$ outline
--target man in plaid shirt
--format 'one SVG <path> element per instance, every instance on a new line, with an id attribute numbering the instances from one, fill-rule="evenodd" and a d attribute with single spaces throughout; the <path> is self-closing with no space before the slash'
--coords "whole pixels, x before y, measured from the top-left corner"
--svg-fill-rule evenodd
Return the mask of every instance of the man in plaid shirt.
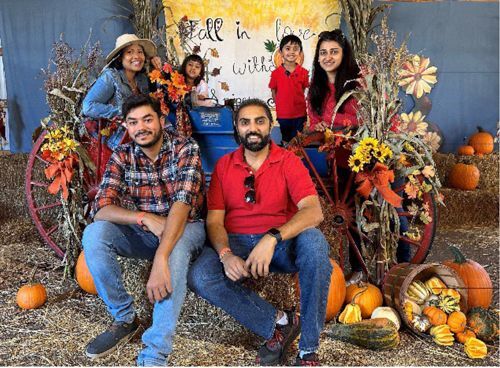
<path id="1" fill-rule="evenodd" d="M 138 364 L 150 366 L 167 364 L 177 321 L 186 293 L 186 279 L 190 260 L 202 249 L 205 239 L 204 223 L 200 220 L 203 201 L 203 189 L 200 150 L 194 140 L 182 137 L 171 131 L 163 130 L 165 122 L 158 103 L 147 96 L 133 96 L 125 101 L 122 109 L 127 130 L 132 142 L 118 147 L 109 160 L 94 205 L 92 213 L 95 221 L 86 228 L 82 239 L 86 262 L 94 280 L 98 294 L 102 298 L 114 320 L 113 324 L 103 333 L 91 341 L 86 348 L 86 355 L 92 358 L 101 357 L 116 349 L 119 342 L 129 340 L 138 329 L 132 298 L 124 288 L 117 255 L 128 257 L 153 260 L 153 264 L 146 288 L 149 299 L 154 305 L 152 326 L 145 331 L 142 337 L 145 347 L 138 356 Z M 125 203 L 127 198 L 133 202 L 138 210 L 130 210 Z"/>

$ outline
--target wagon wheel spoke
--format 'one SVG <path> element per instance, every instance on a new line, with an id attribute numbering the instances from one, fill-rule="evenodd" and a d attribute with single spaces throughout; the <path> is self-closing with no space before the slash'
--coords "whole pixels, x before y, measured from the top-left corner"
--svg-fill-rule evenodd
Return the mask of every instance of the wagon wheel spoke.
<path id="1" fill-rule="evenodd" d="M 349 176 L 349 178 L 346 184 L 341 200 L 341 202 L 345 203 L 347 199 L 347 197 L 350 191 L 354 180 L 354 176 L 355 176 L 354 172 L 351 172 Z M 352 197 L 349 201 L 349 202 L 353 202 L 353 198 Z"/>
<path id="2" fill-rule="evenodd" d="M 44 183 L 36 181 L 30 181 L 30 184 L 35 187 L 47 188 L 49 185 L 46 183 Z"/>
<path id="3" fill-rule="evenodd" d="M 400 235 L 399 238 L 400 240 L 412 245 L 419 248 L 420 246 L 421 248 L 421 242 L 414 240 L 411 239 L 407 237 Z"/>
<path id="4" fill-rule="evenodd" d="M 304 158 L 313 172 L 313 174 L 321 188 L 324 194 L 327 198 L 329 202 L 329 203 L 333 205 L 334 203 L 329 193 L 323 180 L 320 176 L 305 149 L 301 146 L 299 146 L 299 148 Z"/>
<path id="5" fill-rule="evenodd" d="M 45 210 L 60 206 L 62 206 L 62 203 L 59 201 L 48 205 L 37 207 L 36 207 L 33 209 L 37 212 L 40 212 Z"/>

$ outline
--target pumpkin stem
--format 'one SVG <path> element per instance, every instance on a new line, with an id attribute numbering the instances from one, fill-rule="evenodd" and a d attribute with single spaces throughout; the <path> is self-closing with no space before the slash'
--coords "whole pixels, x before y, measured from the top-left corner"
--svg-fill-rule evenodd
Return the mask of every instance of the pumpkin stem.
<path id="1" fill-rule="evenodd" d="M 450 245 L 449 247 L 453 254 L 455 258 L 454 262 L 460 264 L 462 264 L 466 262 L 467 260 L 466 258 L 460 250 L 459 248 L 453 245 Z"/>
<path id="2" fill-rule="evenodd" d="M 355 300 L 357 297 L 359 295 L 366 291 L 369 288 L 366 286 L 364 287 L 353 296 L 351 304 L 355 304 Z"/>
<path id="3" fill-rule="evenodd" d="M 484 130 L 481 126 L 477 126 L 478 133 L 479 132 L 484 132 Z"/>

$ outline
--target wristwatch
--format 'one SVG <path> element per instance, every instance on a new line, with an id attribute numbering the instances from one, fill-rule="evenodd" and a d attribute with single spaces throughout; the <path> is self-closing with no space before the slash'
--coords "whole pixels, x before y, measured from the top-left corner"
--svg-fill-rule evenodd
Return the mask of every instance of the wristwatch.
<path id="1" fill-rule="evenodd" d="M 271 228 L 265 233 L 273 237 L 277 240 L 277 244 L 278 243 L 282 241 L 282 237 L 280 232 L 279 230 L 275 228 Z"/>

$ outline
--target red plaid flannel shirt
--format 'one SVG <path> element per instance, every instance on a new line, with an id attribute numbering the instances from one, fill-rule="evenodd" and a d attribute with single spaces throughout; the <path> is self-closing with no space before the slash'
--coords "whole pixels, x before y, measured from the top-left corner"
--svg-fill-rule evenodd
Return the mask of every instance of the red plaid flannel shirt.
<path id="1" fill-rule="evenodd" d="M 167 216 L 173 203 L 179 201 L 191 206 L 189 221 L 195 221 L 201 219 L 202 215 L 204 184 L 199 146 L 193 139 L 182 137 L 173 132 L 164 130 L 162 146 L 155 162 L 151 161 L 144 153 L 140 147 L 133 142 L 119 146 L 112 155 L 108 163 L 92 209 L 92 218 L 101 208 L 112 204 L 128 208 L 131 201 L 138 210 Z"/>

